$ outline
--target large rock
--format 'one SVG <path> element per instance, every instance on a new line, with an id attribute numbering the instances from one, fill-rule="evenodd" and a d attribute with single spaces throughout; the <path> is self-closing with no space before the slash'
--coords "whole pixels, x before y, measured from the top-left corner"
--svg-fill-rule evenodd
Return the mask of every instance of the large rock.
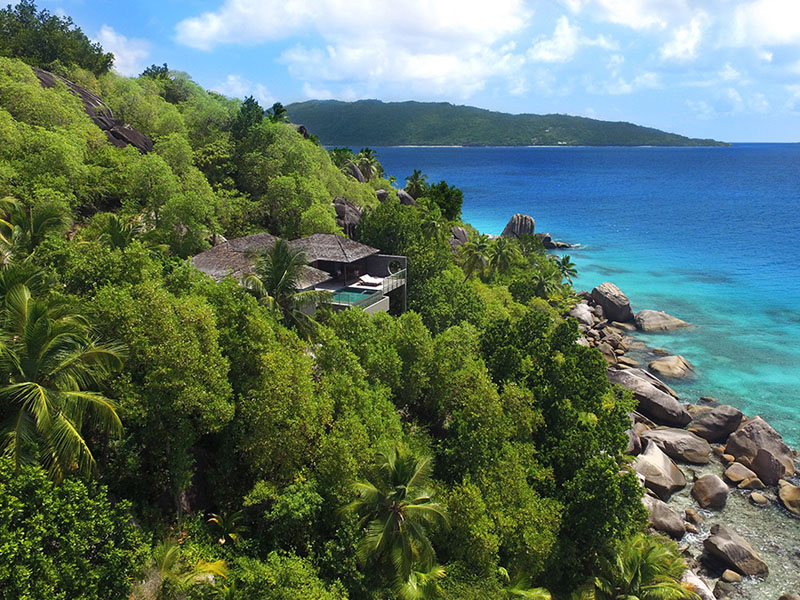
<path id="1" fill-rule="evenodd" d="M 594 317 L 591 308 L 585 303 L 578 304 L 569 311 L 569 316 L 574 318 L 581 324 L 590 327 L 594 325 Z"/>
<path id="2" fill-rule="evenodd" d="M 467 230 L 463 227 L 459 226 L 455 226 L 450 228 L 451 236 L 449 242 L 451 247 L 454 251 L 460 246 L 467 242 L 469 238 L 469 234 Z"/>
<path id="3" fill-rule="evenodd" d="M 686 478 L 674 462 L 653 443 L 647 443 L 645 450 L 636 459 L 633 464 L 633 468 L 644 480 L 644 485 L 653 492 L 662 500 L 667 500 L 672 493 L 686 486 Z"/>
<path id="4" fill-rule="evenodd" d="M 648 364 L 648 368 L 660 376 L 676 378 L 686 378 L 692 376 L 694 372 L 694 367 L 690 362 L 680 355 L 672 355 L 659 358 L 652 361 Z"/>
<path id="5" fill-rule="evenodd" d="M 793 454 L 780 435 L 765 421 L 761 417 L 756 416 L 745 423 L 729 436 L 726 448 L 726 453 L 734 456 L 737 461 L 742 463 L 749 467 L 766 483 L 782 477 L 794 474 Z M 762 450 L 758 465 L 755 460 Z"/>
<path id="6" fill-rule="evenodd" d="M 697 416 L 688 426 L 688 430 L 705 439 L 711 442 L 725 441 L 728 436 L 738 428 L 742 420 L 742 412 L 734 407 L 729 405 L 719 405 Z"/>
<path id="7" fill-rule="evenodd" d="M 352 202 L 342 197 L 336 197 L 333 201 L 333 205 L 336 212 L 336 223 L 348 237 L 354 238 L 356 228 L 360 220 L 362 213 L 361 209 Z"/>
<path id="8" fill-rule="evenodd" d="M 688 569 L 682 574 L 681 581 L 685 588 L 697 594 L 700 600 L 717 600 L 713 593 L 706 583 L 697 575 Z"/>
<path id="9" fill-rule="evenodd" d="M 728 487 L 721 478 L 714 474 L 706 474 L 697 479 L 692 488 L 691 494 L 702 508 L 723 508 L 726 504 L 728 493 Z"/>
<path id="10" fill-rule="evenodd" d="M 517 213 L 508 222 L 501 235 L 505 237 L 519 238 L 524 235 L 533 235 L 535 231 L 535 221 L 532 217 L 523 214 Z"/>
<path id="11" fill-rule="evenodd" d="M 413 206 L 417 206 L 418 204 L 416 200 L 412 196 L 402 189 L 396 190 L 396 194 L 399 200 L 402 205 Z"/>
<path id="12" fill-rule="evenodd" d="M 652 383 L 634 373 L 635 369 L 627 369 L 625 370 L 611 370 L 607 371 L 608 379 L 613 383 L 618 384 L 632 391 L 635 398 L 638 402 L 638 411 L 659 424 L 664 425 L 682 427 L 688 424 L 691 420 L 689 413 L 677 399 L 659 389 Z"/>
<path id="13" fill-rule="evenodd" d="M 378 189 L 375 191 L 377 199 L 381 202 L 384 202 L 389 196 L 389 192 L 386 190 L 382 188 Z"/>
<path id="14" fill-rule="evenodd" d="M 756 474 L 748 468 L 740 463 L 734 462 L 728 467 L 724 473 L 724 477 L 733 484 L 737 485 L 742 482 L 756 477 Z"/>
<path id="15" fill-rule="evenodd" d="M 533 235 L 541 241 L 544 248 L 550 250 L 555 249 L 555 250 L 572 248 L 571 244 L 559 241 L 553 240 L 549 233 L 536 233 Z"/>
<path id="16" fill-rule="evenodd" d="M 625 454 L 632 456 L 640 454 L 642 448 L 642 444 L 641 440 L 639 436 L 633 428 L 626 430 L 626 434 L 628 437 L 628 444 L 626 449 Z"/>
<path id="17" fill-rule="evenodd" d="M 709 462 L 709 456 L 711 452 L 711 447 L 707 441 L 685 430 L 667 427 L 654 429 L 643 432 L 640 437 L 644 440 L 652 441 L 664 452 L 673 459 L 698 464 L 705 464 Z"/>
<path id="18" fill-rule="evenodd" d="M 709 537 L 704 540 L 704 548 L 710 555 L 719 559 L 727 566 L 746 576 L 763 576 L 768 574 L 769 569 L 767 564 L 762 560 L 745 539 L 732 530 L 721 524 L 716 524 L 711 528 Z"/>
<path id="19" fill-rule="evenodd" d="M 348 174 L 359 182 L 361 183 L 365 183 L 366 179 L 361 171 L 355 163 L 349 163 L 347 167 L 348 169 Z"/>
<path id="20" fill-rule="evenodd" d="M 796 515 L 800 516 L 800 487 L 785 482 L 780 487 L 778 494 L 778 497 L 782 505 L 788 510 Z"/>
<path id="21" fill-rule="evenodd" d="M 682 320 L 661 311 L 649 310 L 645 309 L 635 314 L 635 323 L 638 329 L 645 332 L 651 332 L 668 331 L 684 327 L 690 326 L 690 324 Z"/>
<path id="22" fill-rule="evenodd" d="M 671 508 L 664 502 L 645 493 L 642 500 L 648 512 L 648 519 L 649 523 L 655 530 L 666 534 L 676 539 L 682 538 L 685 532 L 684 522 L 680 514 Z"/>
<path id="23" fill-rule="evenodd" d="M 640 369 L 632 369 L 631 374 L 640 378 L 654 386 L 657 389 L 671 396 L 676 399 L 679 399 L 679 395 L 670 387 L 661 380 L 646 370 Z M 622 343 L 626 343 L 624 338 Z"/>
<path id="24" fill-rule="evenodd" d="M 631 308 L 629 299 L 616 285 L 610 282 L 605 282 L 594 288 L 591 293 L 593 300 L 602 307 L 606 318 L 611 321 L 627 322 L 634 320 L 634 314 Z"/>

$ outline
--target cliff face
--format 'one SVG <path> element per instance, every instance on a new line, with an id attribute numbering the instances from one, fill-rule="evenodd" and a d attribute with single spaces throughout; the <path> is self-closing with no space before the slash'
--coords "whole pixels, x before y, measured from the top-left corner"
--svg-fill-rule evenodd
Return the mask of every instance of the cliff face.
<path id="1" fill-rule="evenodd" d="M 147 153 L 153 150 L 153 142 L 146 135 L 114 118 L 112 111 L 99 97 L 88 90 L 52 73 L 36 68 L 32 68 L 43 87 L 50 88 L 55 87 L 57 81 L 64 83 L 70 91 L 81 99 L 87 114 L 98 127 L 103 130 L 111 143 L 119 147 L 134 146 L 143 153 Z"/>

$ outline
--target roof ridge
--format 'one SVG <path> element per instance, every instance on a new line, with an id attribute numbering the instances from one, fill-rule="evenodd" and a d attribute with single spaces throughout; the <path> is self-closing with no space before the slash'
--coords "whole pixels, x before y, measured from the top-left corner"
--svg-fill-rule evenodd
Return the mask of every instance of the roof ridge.
<path id="1" fill-rule="evenodd" d="M 345 259 L 349 264 L 350 260 L 346 250 L 345 249 L 340 236 L 334 234 Z"/>

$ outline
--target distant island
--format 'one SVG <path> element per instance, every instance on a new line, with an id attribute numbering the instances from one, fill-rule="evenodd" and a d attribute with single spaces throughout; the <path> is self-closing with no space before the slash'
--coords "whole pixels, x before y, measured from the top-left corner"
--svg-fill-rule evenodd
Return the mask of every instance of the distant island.
<path id="1" fill-rule="evenodd" d="M 311 100 L 286 106 L 294 123 L 302 123 L 326 145 L 362 145 L 381 146 L 404 145 L 493 146 L 721 146 L 728 144 L 716 140 L 691 138 L 625 122 L 613 122 L 559 114 L 542 115 L 501 113 L 468 106 L 459 106 L 448 103 L 431 103 L 411 101 L 386 103 L 376 100 L 362 100 L 353 102 Z"/>

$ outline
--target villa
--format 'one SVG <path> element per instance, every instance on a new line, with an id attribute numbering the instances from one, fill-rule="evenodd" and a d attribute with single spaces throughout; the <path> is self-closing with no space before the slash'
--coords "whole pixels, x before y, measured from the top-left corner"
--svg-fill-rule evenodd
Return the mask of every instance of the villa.
<path id="1" fill-rule="evenodd" d="M 389 311 L 390 306 L 399 313 L 406 310 L 406 277 L 407 257 L 381 254 L 380 250 L 334 234 L 314 234 L 310 236 L 289 241 L 289 246 L 295 250 L 304 250 L 309 262 L 299 283 L 300 290 L 326 290 L 332 292 L 331 306 L 337 310 L 353 307 L 359 307 L 370 313 Z M 247 275 L 253 274 L 257 258 L 273 246 L 277 238 L 267 233 L 261 233 L 225 241 L 193 257 L 192 262 L 197 269 L 218 280 L 231 276 L 242 282 Z"/>

